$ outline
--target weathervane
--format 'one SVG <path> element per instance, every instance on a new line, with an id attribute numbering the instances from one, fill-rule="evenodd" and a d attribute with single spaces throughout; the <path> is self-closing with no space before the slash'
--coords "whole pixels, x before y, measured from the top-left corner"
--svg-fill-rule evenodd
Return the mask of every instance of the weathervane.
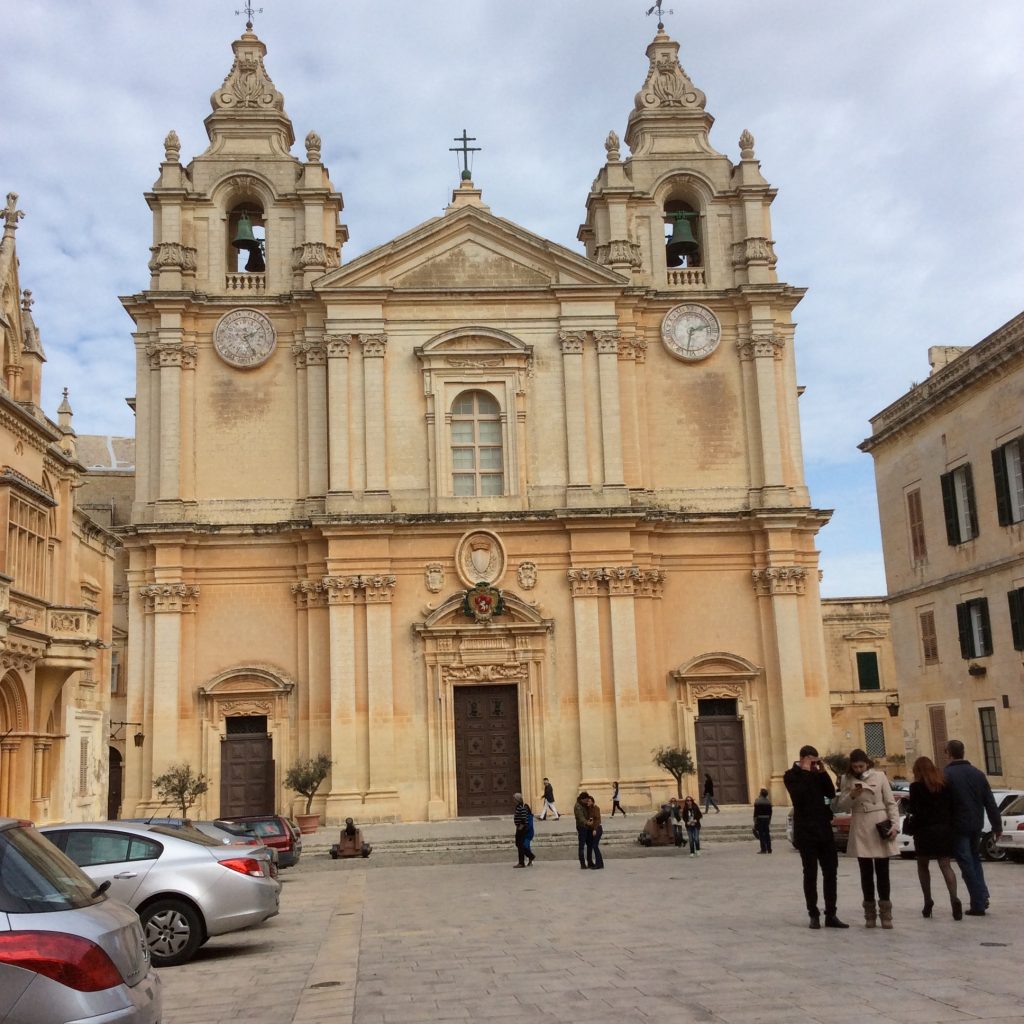
<path id="1" fill-rule="evenodd" d="M 242 9 L 235 11 L 236 15 L 240 15 L 244 13 L 247 17 L 246 29 L 251 32 L 253 28 L 253 18 L 254 14 L 263 14 L 263 8 L 254 9 L 250 0 L 248 0 Z"/>
<path id="2" fill-rule="evenodd" d="M 658 29 L 660 30 L 664 28 L 663 19 L 663 13 L 674 14 L 672 10 L 663 11 L 663 6 L 664 0 L 656 0 L 656 3 L 647 10 L 646 14 L 649 16 L 656 11 L 658 16 Z"/>
<path id="3" fill-rule="evenodd" d="M 468 147 L 469 141 L 476 141 L 476 137 L 469 137 L 465 128 L 464 129 L 461 137 L 456 137 L 452 140 L 463 144 L 458 147 L 450 147 L 449 151 L 462 154 L 463 166 L 461 177 L 463 181 L 471 181 L 472 177 L 469 167 L 469 153 L 481 151 L 481 147 Z"/>

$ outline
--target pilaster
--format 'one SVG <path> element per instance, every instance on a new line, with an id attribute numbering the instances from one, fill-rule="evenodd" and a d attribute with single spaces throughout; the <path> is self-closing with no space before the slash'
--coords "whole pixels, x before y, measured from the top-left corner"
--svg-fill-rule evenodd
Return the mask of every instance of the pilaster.
<path id="1" fill-rule="evenodd" d="M 351 493 L 349 442 L 349 367 L 350 341 L 348 337 L 340 335 L 327 335 L 326 350 L 328 365 L 328 395 L 327 399 L 329 434 L 329 490 L 332 495 Z"/>
<path id="2" fill-rule="evenodd" d="M 568 471 L 568 484 L 570 489 L 590 487 L 586 441 L 586 423 L 583 378 L 583 352 L 585 332 L 562 330 L 559 336 L 561 347 L 563 366 L 566 436 Z"/>
<path id="3" fill-rule="evenodd" d="M 358 334 L 362 351 L 364 379 L 365 439 L 365 457 L 366 491 L 370 494 L 386 495 L 388 490 L 386 428 L 386 414 L 384 364 L 387 345 L 386 334 Z"/>

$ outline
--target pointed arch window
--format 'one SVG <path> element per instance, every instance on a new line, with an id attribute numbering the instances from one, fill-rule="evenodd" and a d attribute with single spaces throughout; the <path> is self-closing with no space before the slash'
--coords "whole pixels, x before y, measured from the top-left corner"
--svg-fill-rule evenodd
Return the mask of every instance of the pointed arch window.
<path id="1" fill-rule="evenodd" d="M 464 391 L 456 397 L 451 407 L 450 426 L 452 478 L 452 493 L 456 496 L 500 496 L 504 494 L 504 461 L 503 456 L 501 410 L 498 401 L 486 391 Z"/>

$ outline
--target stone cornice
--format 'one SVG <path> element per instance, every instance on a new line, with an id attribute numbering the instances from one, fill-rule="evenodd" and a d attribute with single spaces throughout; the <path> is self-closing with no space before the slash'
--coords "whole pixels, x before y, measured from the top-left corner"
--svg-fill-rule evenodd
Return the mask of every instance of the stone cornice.
<path id="1" fill-rule="evenodd" d="M 1024 312 L 1016 317 L 925 380 L 871 419 L 873 434 L 859 445 L 861 451 L 870 452 L 897 432 L 961 396 L 964 391 L 974 386 L 989 375 L 1006 372 L 1007 364 L 1024 357 Z"/>

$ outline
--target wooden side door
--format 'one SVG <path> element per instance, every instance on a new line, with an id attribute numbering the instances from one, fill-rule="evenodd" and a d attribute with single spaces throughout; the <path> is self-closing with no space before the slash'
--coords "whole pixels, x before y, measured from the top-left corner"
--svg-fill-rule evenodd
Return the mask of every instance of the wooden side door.
<path id="1" fill-rule="evenodd" d="M 513 685 L 455 687 L 454 693 L 455 746 L 458 811 L 460 816 L 485 816 L 511 813 L 513 794 L 521 789 L 517 687 Z"/>
<path id="2" fill-rule="evenodd" d="M 227 818 L 244 815 L 275 813 L 273 786 L 274 768 L 271 737 L 255 734 L 228 735 L 222 740 L 220 811 L 220 817 Z"/>
<path id="3" fill-rule="evenodd" d="M 742 722 L 735 717 L 700 717 L 695 724 L 698 772 L 694 785 L 696 791 L 695 798 L 702 799 L 703 777 L 705 772 L 710 774 L 715 784 L 715 799 L 720 804 L 749 803 L 748 794 L 745 749 L 742 726 Z"/>

